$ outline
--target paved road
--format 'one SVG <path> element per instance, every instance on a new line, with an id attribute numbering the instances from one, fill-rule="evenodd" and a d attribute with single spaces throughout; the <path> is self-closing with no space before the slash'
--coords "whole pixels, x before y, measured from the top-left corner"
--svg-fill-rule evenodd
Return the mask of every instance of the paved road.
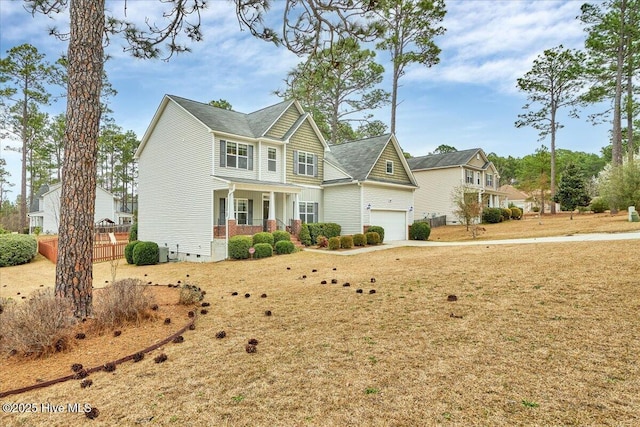
<path id="1" fill-rule="evenodd" d="M 609 233 L 578 234 L 559 236 L 530 238 L 495 240 L 478 240 L 459 242 L 416 241 L 412 240 L 400 241 L 391 241 L 379 246 L 372 246 L 343 252 L 312 249 L 304 249 L 307 251 L 339 255 L 351 255 L 406 246 L 432 247 L 482 245 L 488 246 L 493 245 L 528 244 L 537 243 L 560 243 L 569 242 L 602 241 L 635 240 L 640 240 L 640 231 L 633 231 L 635 232 Z"/>

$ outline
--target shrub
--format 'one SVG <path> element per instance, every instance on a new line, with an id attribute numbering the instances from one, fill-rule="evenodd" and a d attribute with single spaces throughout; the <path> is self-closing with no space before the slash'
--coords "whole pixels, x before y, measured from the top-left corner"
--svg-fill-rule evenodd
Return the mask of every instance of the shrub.
<path id="1" fill-rule="evenodd" d="M 202 290 L 198 286 L 191 284 L 184 283 L 180 288 L 179 303 L 185 305 L 191 305 L 203 300 L 204 296 Z"/>
<path id="2" fill-rule="evenodd" d="M 335 237 L 339 237 L 341 233 L 341 225 L 334 223 L 308 223 L 309 231 L 311 239 L 312 244 L 317 244 L 317 240 L 318 236 L 324 236 L 328 238 Z"/>
<path id="3" fill-rule="evenodd" d="M 366 238 L 364 234 L 359 233 L 353 235 L 353 242 L 354 246 L 365 246 L 366 244 Z"/>
<path id="4" fill-rule="evenodd" d="M 511 209 L 507 208 L 500 208 L 502 219 L 504 221 L 508 221 L 511 217 L 512 213 Z"/>
<path id="5" fill-rule="evenodd" d="M 511 218 L 513 219 L 520 220 L 522 217 L 523 212 L 522 211 L 520 208 L 513 206 L 509 209 L 511 209 Z"/>
<path id="6" fill-rule="evenodd" d="M 601 213 L 605 212 L 609 208 L 608 204 L 606 200 L 600 197 L 596 197 L 598 198 L 595 198 L 591 201 L 590 208 L 593 213 Z"/>
<path id="7" fill-rule="evenodd" d="M 291 239 L 290 235 L 291 234 L 286 231 L 281 230 L 277 230 L 272 233 L 273 235 L 274 241 L 274 245 L 278 243 L 276 242 L 283 241 L 290 241 Z"/>
<path id="8" fill-rule="evenodd" d="M 129 264 L 134 264 L 133 257 L 133 251 L 136 245 L 141 242 L 134 240 L 129 243 L 125 246 L 124 253 L 126 261 Z"/>
<path id="9" fill-rule="evenodd" d="M 335 250 L 340 249 L 340 244 L 341 240 L 340 237 L 330 237 L 328 241 L 328 248 L 331 250 Z"/>
<path id="10" fill-rule="evenodd" d="M 133 258 L 134 264 L 138 266 L 147 265 L 154 265 L 158 263 L 159 257 L 159 251 L 158 244 L 154 242 L 142 241 L 135 245 L 133 252 Z"/>
<path id="11" fill-rule="evenodd" d="M 96 303 L 94 306 L 95 324 L 98 329 L 104 329 L 123 325 L 127 323 L 138 323 L 142 320 L 151 317 L 149 310 L 153 302 L 153 298 L 147 286 L 140 279 L 126 278 L 115 282 L 99 290 L 96 294 Z"/>
<path id="12" fill-rule="evenodd" d="M 377 232 L 379 235 L 380 239 L 380 243 L 383 243 L 384 241 L 385 232 L 383 227 L 373 225 L 375 226 L 372 226 L 368 227 L 367 231 L 370 232 Z"/>
<path id="13" fill-rule="evenodd" d="M 368 245 L 376 245 L 380 244 L 380 237 L 378 233 L 376 232 L 372 232 L 368 231 L 365 235 L 366 239 Z"/>
<path id="14" fill-rule="evenodd" d="M 532 211 L 536 213 L 540 212 L 540 207 L 538 206 L 533 206 L 532 209 Z"/>
<path id="15" fill-rule="evenodd" d="M 274 237 L 271 233 L 267 232 L 260 232 L 253 235 L 253 245 L 255 245 L 261 243 L 267 243 L 272 246 L 273 246 L 274 242 Z"/>
<path id="16" fill-rule="evenodd" d="M 258 259 L 262 258 L 271 257 L 273 254 L 273 248 L 271 244 L 267 243 L 258 243 L 254 245 L 255 252 L 253 256 L 254 258 Z"/>
<path id="17" fill-rule="evenodd" d="M 73 315 L 73 303 L 68 299 L 55 297 L 53 288 L 36 291 L 29 299 L 21 303 L 9 302 L 3 305 L 2 321 L 0 321 L 0 352 L 7 353 L 15 351 L 22 355 L 40 356 L 67 349 L 70 342 L 70 337 L 77 320 Z"/>
<path id="18" fill-rule="evenodd" d="M 312 242 L 308 226 L 306 223 L 302 223 L 298 238 L 302 244 L 306 246 L 311 246 Z"/>
<path id="19" fill-rule="evenodd" d="M 237 235 L 230 238 L 228 245 L 229 257 L 232 259 L 248 259 L 250 255 L 249 250 L 253 244 L 253 240 L 251 236 Z"/>
<path id="20" fill-rule="evenodd" d="M 317 246 L 320 248 L 324 248 L 328 247 L 328 238 L 324 236 L 321 235 L 317 237 Z"/>
<path id="21" fill-rule="evenodd" d="M 350 235 L 340 236 L 340 247 L 344 249 L 349 249 L 353 248 L 353 237 Z"/>
<path id="22" fill-rule="evenodd" d="M 289 254 L 294 253 L 296 249 L 294 244 L 291 241 L 287 240 L 281 240 L 275 243 L 275 252 L 278 254 Z"/>
<path id="23" fill-rule="evenodd" d="M 501 222 L 502 218 L 502 213 L 500 209 L 498 208 L 484 208 L 482 214 L 482 218 L 483 222 L 488 223 L 497 223 Z"/>
<path id="24" fill-rule="evenodd" d="M 425 241 L 429 238 L 431 230 L 430 226 L 428 222 L 414 222 L 411 226 L 409 230 L 409 236 L 411 240 L 421 240 Z"/>
<path id="25" fill-rule="evenodd" d="M 131 227 L 130 229 L 129 236 L 129 242 L 137 241 L 138 239 L 138 223 L 134 223 Z"/>
<path id="26" fill-rule="evenodd" d="M 36 238 L 33 236 L 28 235 L 6 234 L 2 234 L 0 237 L 0 267 L 13 266 L 28 263 L 37 254 L 38 246 Z"/>

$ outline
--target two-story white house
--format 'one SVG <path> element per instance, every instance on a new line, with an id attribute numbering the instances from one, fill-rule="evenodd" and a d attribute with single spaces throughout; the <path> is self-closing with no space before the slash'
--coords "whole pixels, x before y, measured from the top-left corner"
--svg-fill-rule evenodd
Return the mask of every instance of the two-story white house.
<path id="1" fill-rule="evenodd" d="M 459 224 L 460 220 L 454 213 L 456 208 L 452 198 L 457 187 L 464 186 L 477 190 L 479 201 L 486 207 L 503 207 L 507 195 L 499 189 L 499 175 L 495 166 L 490 162 L 482 149 L 475 148 L 466 150 L 417 157 L 408 159 L 408 163 L 417 181 L 419 188 L 415 194 L 415 218 L 419 219 L 445 215 L 447 224 Z"/>
<path id="2" fill-rule="evenodd" d="M 210 105 L 167 94 L 163 99 L 142 139 L 136 154 L 139 163 L 138 200 L 138 235 L 141 240 L 155 241 L 161 246 L 167 246 L 176 258 L 195 261 L 221 260 L 227 258 L 227 239 L 234 235 L 286 229 L 296 236 L 303 222 L 337 222 L 343 227 L 343 234 L 359 232 L 395 214 L 403 223 L 395 232 L 397 238 L 406 238 L 407 228 L 412 222 L 413 193 L 417 186 L 395 137 L 388 135 L 374 139 L 365 151 L 361 141 L 330 147 L 325 141 L 310 114 L 305 112 L 297 101 L 285 101 L 248 114 L 217 108 Z"/>

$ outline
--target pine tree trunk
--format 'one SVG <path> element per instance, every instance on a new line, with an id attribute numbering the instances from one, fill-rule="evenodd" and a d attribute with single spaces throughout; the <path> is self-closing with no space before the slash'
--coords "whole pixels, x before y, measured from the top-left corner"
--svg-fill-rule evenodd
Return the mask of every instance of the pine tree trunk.
<path id="1" fill-rule="evenodd" d="M 60 216 L 59 243 L 55 291 L 57 296 L 71 298 L 74 304 L 76 317 L 85 318 L 92 315 L 92 258 L 93 252 L 97 146 L 101 108 L 100 103 L 103 64 L 104 0 L 70 0 L 70 36 L 68 54 L 67 126 L 65 132 L 65 155 L 64 159 Z"/>

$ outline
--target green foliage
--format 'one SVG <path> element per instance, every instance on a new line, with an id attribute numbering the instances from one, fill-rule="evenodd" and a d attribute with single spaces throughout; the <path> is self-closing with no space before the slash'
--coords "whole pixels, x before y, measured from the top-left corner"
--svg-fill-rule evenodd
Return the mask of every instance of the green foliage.
<path id="1" fill-rule="evenodd" d="M 455 207 L 453 213 L 465 226 L 467 231 L 478 222 L 478 219 L 481 213 L 482 207 L 478 195 L 478 190 L 468 185 L 461 185 L 456 187 L 452 190 L 451 197 L 453 203 Z"/>
<path id="2" fill-rule="evenodd" d="M 511 211 L 511 218 L 514 219 L 519 220 L 523 217 L 522 216 L 523 213 L 521 209 L 515 206 L 511 206 L 513 207 L 510 207 Z"/>
<path id="3" fill-rule="evenodd" d="M 253 235 L 253 244 L 255 245 L 261 243 L 267 243 L 272 246 L 273 246 L 274 242 L 274 237 L 271 233 L 267 232 L 260 232 Z"/>
<path id="4" fill-rule="evenodd" d="M 380 243 L 384 242 L 384 234 L 385 232 L 383 227 L 374 225 L 369 227 L 368 227 L 367 231 L 370 232 L 376 232 L 379 234 L 380 238 Z"/>
<path id="5" fill-rule="evenodd" d="M 360 233 L 353 235 L 353 242 L 354 246 L 359 246 L 357 247 L 365 246 L 366 244 L 366 237 L 364 234 Z"/>
<path id="6" fill-rule="evenodd" d="M 340 249 L 340 243 L 341 241 L 340 237 L 332 237 L 328 239 L 328 248 L 331 250 L 335 250 Z"/>
<path id="7" fill-rule="evenodd" d="M 286 231 L 282 230 L 277 230 L 272 233 L 273 234 L 274 244 L 275 245 L 280 241 L 290 241 L 291 239 L 290 233 Z"/>
<path id="8" fill-rule="evenodd" d="M 317 240 L 318 236 L 324 236 L 328 238 L 340 236 L 341 232 L 341 225 L 334 223 L 308 223 L 307 226 L 308 226 L 312 244 L 317 244 Z"/>
<path id="9" fill-rule="evenodd" d="M 288 240 L 281 240 L 275 243 L 275 252 L 278 254 L 289 254 L 294 253 L 296 249 L 294 243 Z"/>
<path id="10" fill-rule="evenodd" d="M 602 197 L 598 197 L 596 198 L 595 198 L 591 201 L 590 208 L 593 213 L 602 213 L 609 209 L 609 205 L 607 201 L 603 198 Z"/>
<path id="11" fill-rule="evenodd" d="M 304 246 L 308 246 L 312 245 L 312 242 L 309 229 L 307 223 L 302 223 L 298 238 L 300 241 Z"/>
<path id="12" fill-rule="evenodd" d="M 134 264 L 133 255 L 133 251 L 136 245 L 141 242 L 134 240 L 132 241 L 131 241 L 125 246 L 124 253 L 126 261 L 129 264 Z"/>
<path id="13" fill-rule="evenodd" d="M 133 260 L 134 264 L 138 266 L 147 265 L 154 265 L 158 262 L 159 258 L 159 251 L 158 244 L 154 242 L 142 241 L 137 243 L 133 249 Z"/>
<path id="14" fill-rule="evenodd" d="M 33 259 L 37 253 L 38 247 L 37 241 L 34 236 L 26 235 L 2 234 L 0 237 L 0 267 L 13 266 L 27 263 Z"/>
<path id="15" fill-rule="evenodd" d="M 500 208 L 484 208 L 482 214 L 482 221 L 486 223 L 498 223 L 502 221 L 502 213 Z"/>
<path id="16" fill-rule="evenodd" d="M 421 222 L 414 222 L 411 226 L 409 230 L 409 236 L 411 240 L 421 240 L 425 241 L 429 238 L 431 230 L 429 223 L 425 221 L 425 222 L 419 221 Z"/>
<path id="17" fill-rule="evenodd" d="M 381 243 L 379 234 L 376 232 L 372 232 L 368 231 L 365 235 L 366 239 L 368 245 L 377 245 Z"/>
<path id="18" fill-rule="evenodd" d="M 250 255 L 249 252 L 249 248 L 251 248 L 253 244 L 253 240 L 251 236 L 241 235 L 237 235 L 230 238 L 228 244 L 228 251 L 230 259 L 248 259 Z"/>
<path id="19" fill-rule="evenodd" d="M 502 220 L 504 221 L 508 221 L 511 217 L 512 214 L 511 209 L 507 208 L 500 208 L 501 212 Z"/>
<path id="20" fill-rule="evenodd" d="M 137 241 L 138 239 L 138 223 L 133 223 L 130 229 L 129 236 L 129 242 Z"/>
<path id="21" fill-rule="evenodd" d="M 600 194 L 608 203 L 609 207 L 625 210 L 630 206 L 640 206 L 640 159 L 637 159 L 633 162 L 626 162 L 622 165 L 605 170 L 601 176 L 599 187 Z"/>
<path id="22" fill-rule="evenodd" d="M 579 206 L 588 206 L 591 200 L 586 187 L 586 184 L 581 172 L 575 164 L 569 164 L 565 169 L 562 176 L 559 187 L 554 199 L 555 202 L 560 203 L 562 210 L 571 211 L 575 210 Z"/>
<path id="23" fill-rule="evenodd" d="M 353 240 L 353 236 L 350 235 L 340 236 L 340 247 L 344 249 L 349 249 L 353 248 L 354 244 Z"/>
<path id="24" fill-rule="evenodd" d="M 273 248 L 271 244 L 269 243 L 258 243 L 254 245 L 255 252 L 253 256 L 256 259 L 271 257 L 273 254 Z"/>

